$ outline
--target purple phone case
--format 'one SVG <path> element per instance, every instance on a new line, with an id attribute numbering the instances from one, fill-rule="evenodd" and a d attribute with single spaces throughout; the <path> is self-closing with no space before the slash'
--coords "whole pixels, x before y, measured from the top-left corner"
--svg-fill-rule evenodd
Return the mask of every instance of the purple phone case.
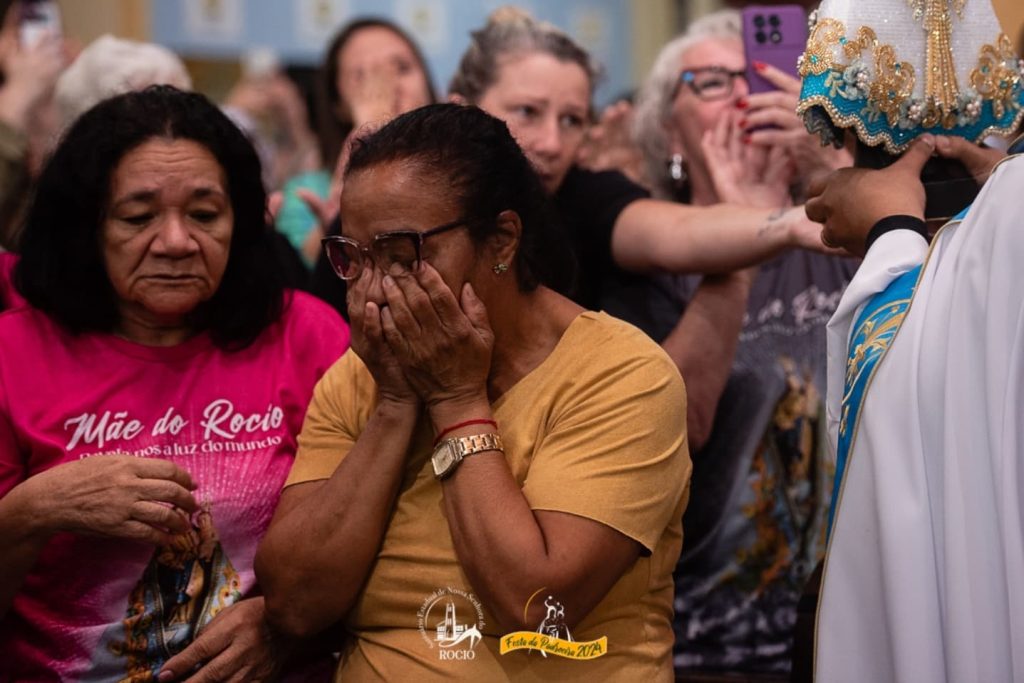
<path id="1" fill-rule="evenodd" d="M 775 86 L 757 73 L 752 65 L 756 61 L 770 64 L 792 75 L 797 77 L 797 59 L 805 51 L 808 35 L 807 18 L 804 9 L 798 5 L 750 5 L 742 10 L 744 48 L 746 59 L 746 72 L 750 93 L 757 93 L 775 90 Z"/>

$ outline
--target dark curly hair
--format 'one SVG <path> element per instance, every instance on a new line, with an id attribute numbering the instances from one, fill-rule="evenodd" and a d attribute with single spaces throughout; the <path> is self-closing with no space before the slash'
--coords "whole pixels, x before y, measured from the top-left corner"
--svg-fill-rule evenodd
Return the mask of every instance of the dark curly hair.
<path id="1" fill-rule="evenodd" d="M 497 216 L 504 210 L 516 211 L 523 225 L 515 265 L 519 288 L 529 292 L 541 284 L 566 292 L 574 282 L 576 261 L 553 213 L 549 198 L 529 161 L 503 122 L 475 106 L 451 104 L 428 105 L 399 116 L 377 131 L 355 141 L 345 176 L 380 164 L 398 162 L 416 165 L 452 192 L 464 215 L 470 218 L 469 235 L 478 246 L 497 231 Z"/>
<path id="2" fill-rule="evenodd" d="M 189 314 L 188 322 L 194 329 L 207 331 L 221 348 L 240 348 L 248 345 L 268 326 L 280 318 L 284 305 L 284 286 L 273 261 L 272 236 L 265 214 L 266 196 L 258 157 L 250 141 L 214 104 L 200 94 L 183 92 L 169 86 L 155 86 L 107 99 L 83 114 L 68 130 L 43 169 L 28 215 L 21 245 L 21 257 L 14 274 L 15 285 L 25 299 L 74 333 L 87 331 L 112 332 L 119 320 L 118 298 L 109 279 L 103 260 L 100 234 L 110 200 L 113 171 L 127 153 L 153 138 L 191 140 L 207 148 L 225 172 L 234 221 L 227 267 L 216 294 Z"/>

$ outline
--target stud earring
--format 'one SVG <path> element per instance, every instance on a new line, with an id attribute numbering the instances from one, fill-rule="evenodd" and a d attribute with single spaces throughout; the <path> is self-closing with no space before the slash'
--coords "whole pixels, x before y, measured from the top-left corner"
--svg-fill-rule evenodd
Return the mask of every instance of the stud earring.
<path id="1" fill-rule="evenodd" d="M 492 269 L 495 274 L 500 276 L 509 270 L 509 266 L 504 263 L 497 263 Z"/>

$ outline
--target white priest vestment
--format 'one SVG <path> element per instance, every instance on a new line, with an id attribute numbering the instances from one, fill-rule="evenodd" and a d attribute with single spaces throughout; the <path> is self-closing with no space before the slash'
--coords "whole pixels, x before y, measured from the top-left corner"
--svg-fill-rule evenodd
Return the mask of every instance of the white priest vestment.
<path id="1" fill-rule="evenodd" d="M 872 246 L 829 325 L 828 426 L 833 447 L 847 438 L 846 458 L 825 564 L 816 631 L 815 680 L 819 683 L 932 683 L 1024 682 L 1024 325 L 1024 155 L 1002 161 L 964 218 L 943 228 L 929 251 L 924 239 L 908 229 L 886 233 Z M 905 298 L 905 315 L 887 345 L 878 322 L 861 318 L 872 299 L 900 278 L 917 281 L 912 300 Z M 882 349 L 872 374 L 860 366 L 873 345 Z M 862 396 L 850 391 L 850 378 L 860 377 Z"/>

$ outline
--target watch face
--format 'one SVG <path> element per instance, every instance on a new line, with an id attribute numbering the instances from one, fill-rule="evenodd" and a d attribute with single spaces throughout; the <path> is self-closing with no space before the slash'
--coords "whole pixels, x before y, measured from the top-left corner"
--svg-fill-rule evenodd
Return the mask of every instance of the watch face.
<path id="1" fill-rule="evenodd" d="M 439 447 L 434 453 L 432 457 L 432 461 L 435 477 L 442 477 L 452 469 L 455 464 L 456 458 L 455 454 L 449 444 L 446 442 Z"/>

